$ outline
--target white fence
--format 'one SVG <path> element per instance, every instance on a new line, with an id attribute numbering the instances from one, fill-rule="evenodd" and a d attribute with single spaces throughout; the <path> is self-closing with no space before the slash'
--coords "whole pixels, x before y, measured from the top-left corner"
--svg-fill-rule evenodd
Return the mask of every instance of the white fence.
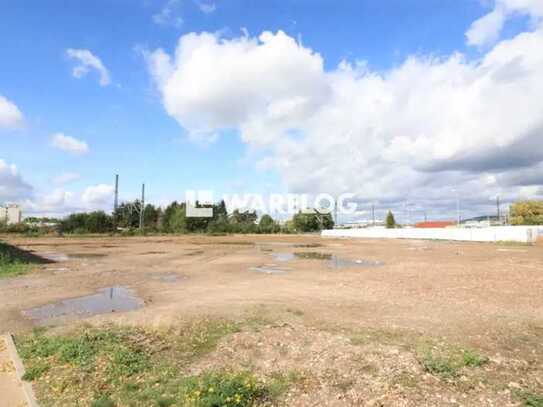
<path id="1" fill-rule="evenodd" d="M 397 229 L 375 228 L 351 229 L 344 229 L 324 230 L 321 234 L 322 237 L 340 237 L 363 238 L 388 238 L 411 239 L 426 239 L 487 242 L 510 241 L 529 243 L 535 242 L 538 238 L 539 230 L 538 226 L 495 226 L 497 227 L 475 228 L 403 228 Z"/>

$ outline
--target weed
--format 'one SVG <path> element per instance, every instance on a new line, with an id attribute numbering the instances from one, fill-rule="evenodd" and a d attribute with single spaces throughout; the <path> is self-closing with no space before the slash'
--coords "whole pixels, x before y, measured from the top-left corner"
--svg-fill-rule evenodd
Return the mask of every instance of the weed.
<path id="1" fill-rule="evenodd" d="M 186 378 L 183 384 L 183 401 L 188 405 L 192 405 L 200 407 L 231 406 L 237 406 L 246 407 L 255 405 L 257 402 L 266 399 L 268 393 L 265 386 L 251 374 L 245 372 L 232 374 L 230 373 L 217 373 L 211 372 L 199 376 Z"/>
<path id="2" fill-rule="evenodd" d="M 46 372 L 49 370 L 50 366 L 45 364 L 36 364 L 26 370 L 23 376 L 22 375 L 22 380 L 29 381 L 33 381 L 40 377 Z"/>
<path id="3" fill-rule="evenodd" d="M 332 259 L 332 255 L 327 253 L 313 252 L 295 252 L 294 255 L 299 258 L 304 259 L 326 260 L 328 260 Z"/>
<path id="4" fill-rule="evenodd" d="M 112 363 L 110 366 L 110 372 L 116 376 L 130 376 L 143 371 L 149 366 L 149 360 L 147 355 L 143 352 L 139 350 L 133 350 L 126 348 L 120 348 L 114 352 Z"/>
<path id="5" fill-rule="evenodd" d="M 108 396 L 106 395 L 102 395 L 94 400 L 91 404 L 91 407 L 115 407 L 116 405 L 114 401 Z"/>
<path id="6" fill-rule="evenodd" d="M 535 394 L 531 392 L 527 391 L 517 391 L 515 394 L 517 398 L 518 398 L 522 401 L 524 406 L 527 407 L 543 407 L 543 396 Z"/>
<path id="7" fill-rule="evenodd" d="M 473 367 L 480 367 L 488 363 L 489 361 L 488 357 L 482 356 L 472 350 L 464 350 L 462 355 L 463 361 L 464 366 Z"/>
<path id="8" fill-rule="evenodd" d="M 436 356 L 431 353 L 427 352 L 421 361 L 423 368 L 428 372 L 432 374 L 444 377 L 451 378 L 458 376 L 458 372 L 460 367 L 452 358 Z"/>

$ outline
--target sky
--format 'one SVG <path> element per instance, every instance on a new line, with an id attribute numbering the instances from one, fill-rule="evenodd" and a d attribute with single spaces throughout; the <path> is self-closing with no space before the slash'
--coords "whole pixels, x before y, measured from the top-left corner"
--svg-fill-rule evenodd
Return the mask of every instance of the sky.
<path id="1" fill-rule="evenodd" d="M 183 199 L 185 190 L 213 190 L 218 197 L 225 193 L 262 193 L 353 194 L 361 209 L 354 218 L 365 218 L 372 203 L 380 214 L 392 208 L 401 219 L 455 218 L 459 200 L 463 217 L 494 214 L 497 195 L 505 205 L 518 199 L 543 199 L 543 0 L 276 0 L 95 0 L 91 2 L 8 0 L 0 4 L 0 203 L 18 202 L 26 215 L 63 216 L 73 211 L 112 210 L 114 174 L 120 174 L 120 200 L 136 199 L 144 182 L 148 201 L 160 205 Z"/>

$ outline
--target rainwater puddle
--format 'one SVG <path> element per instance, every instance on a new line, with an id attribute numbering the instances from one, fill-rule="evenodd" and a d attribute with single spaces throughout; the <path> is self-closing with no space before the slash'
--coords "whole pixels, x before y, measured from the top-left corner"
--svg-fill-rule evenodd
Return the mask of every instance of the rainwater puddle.
<path id="1" fill-rule="evenodd" d="M 62 262 L 67 261 L 70 259 L 69 258 L 66 254 L 62 253 L 53 252 L 50 252 L 46 253 L 40 253 L 39 256 L 48 260 L 55 262 Z"/>
<path id="2" fill-rule="evenodd" d="M 384 265 L 384 263 L 380 261 L 371 260 L 365 259 L 360 259 L 352 260 L 339 257 L 328 253 L 312 252 L 299 252 L 294 254 L 297 258 L 306 259 L 320 260 L 324 260 L 328 261 L 328 266 L 333 269 L 354 268 L 361 267 L 365 268 L 370 267 L 376 267 Z"/>
<path id="3" fill-rule="evenodd" d="M 287 262 L 295 259 L 295 254 L 291 252 L 273 252 L 271 254 L 274 260 L 280 262 Z"/>
<path id="4" fill-rule="evenodd" d="M 95 294 L 69 299 L 46 305 L 25 310 L 22 313 L 33 320 L 39 325 L 45 325 L 57 318 L 63 317 L 71 320 L 85 318 L 96 315 L 115 312 L 123 312 L 138 309 L 144 305 L 143 301 L 133 293 L 133 291 L 121 286 L 107 288 L 101 289 Z"/>
<path id="5" fill-rule="evenodd" d="M 262 273 L 269 274 L 283 274 L 288 272 L 290 270 L 282 269 L 272 266 L 262 266 L 260 267 L 251 267 L 250 266 L 249 271 Z"/>

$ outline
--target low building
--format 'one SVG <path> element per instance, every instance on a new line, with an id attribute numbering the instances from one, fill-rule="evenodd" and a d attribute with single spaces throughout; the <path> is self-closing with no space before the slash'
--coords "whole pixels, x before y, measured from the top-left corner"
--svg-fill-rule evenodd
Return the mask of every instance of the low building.
<path id="1" fill-rule="evenodd" d="M 22 213 L 21 209 L 18 205 L 14 204 L 9 204 L 5 206 L 0 206 L 0 223 L 4 223 L 9 225 L 12 224 L 19 224 L 22 220 Z"/>

